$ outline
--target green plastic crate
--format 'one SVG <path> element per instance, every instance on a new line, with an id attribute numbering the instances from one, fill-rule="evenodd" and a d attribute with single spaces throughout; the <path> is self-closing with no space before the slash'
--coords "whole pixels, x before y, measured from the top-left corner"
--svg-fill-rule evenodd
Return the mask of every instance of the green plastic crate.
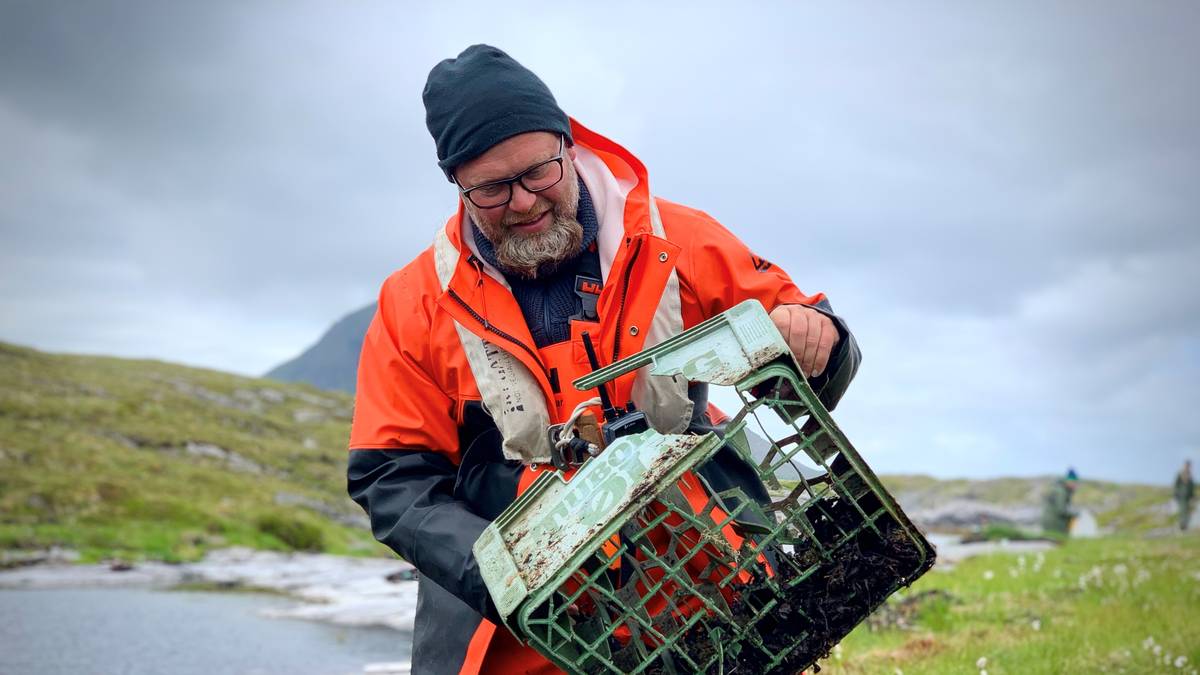
<path id="1" fill-rule="evenodd" d="M 759 303 L 750 300 L 659 345 L 575 381 L 582 391 L 647 365 L 653 374 L 734 386 L 744 403 L 720 436 L 664 435 L 651 431 L 621 438 L 584 464 L 569 481 L 550 467 L 481 535 L 474 548 L 485 580 L 507 625 L 523 640 L 562 669 L 574 673 L 797 673 L 825 654 L 891 594 L 931 568 L 935 552 L 847 440 L 807 384 L 781 336 Z M 726 446 L 720 461 L 734 461 L 762 482 L 747 492 L 708 483 L 701 467 Z"/>

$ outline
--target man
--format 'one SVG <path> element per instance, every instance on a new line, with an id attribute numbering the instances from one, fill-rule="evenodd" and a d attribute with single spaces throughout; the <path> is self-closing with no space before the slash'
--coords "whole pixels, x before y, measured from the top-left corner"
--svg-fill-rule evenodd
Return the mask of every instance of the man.
<path id="1" fill-rule="evenodd" d="M 1078 482 L 1076 471 L 1072 467 L 1063 478 L 1058 479 L 1047 494 L 1045 500 L 1042 521 L 1043 531 L 1065 537 L 1069 534 L 1071 522 L 1077 514 L 1070 509 L 1071 501 Z"/>
<path id="2" fill-rule="evenodd" d="M 1195 488 L 1190 467 L 1190 460 L 1185 460 L 1183 467 L 1176 476 L 1174 484 L 1174 495 L 1179 508 L 1179 523 L 1181 531 L 1187 531 L 1192 511 Z"/>
<path id="3" fill-rule="evenodd" d="M 376 537 L 418 567 L 420 583 L 413 649 L 414 673 L 554 672 L 554 667 L 503 629 L 470 550 L 480 533 L 532 480 L 549 459 L 546 425 L 563 422 L 591 392 L 576 392 L 569 383 L 589 371 L 582 335 L 588 332 L 604 365 L 638 352 L 747 299 L 759 299 L 782 332 L 812 384 L 829 408 L 837 402 L 856 371 L 860 353 L 844 323 L 833 315 L 823 295 L 803 295 L 780 268 L 754 255 L 733 235 L 706 214 L 651 196 L 644 165 L 625 149 L 566 116 L 542 81 L 499 49 L 479 44 L 433 67 L 422 95 L 441 168 L 459 192 L 458 212 L 435 234 L 432 246 L 385 282 L 361 353 L 348 473 L 349 494 L 369 513 Z M 609 393 L 619 407 L 632 400 L 660 433 L 699 431 L 715 426 L 704 386 L 632 374 L 616 380 Z M 754 472 L 734 452 L 724 448 L 700 471 L 713 485 L 748 485 Z"/>

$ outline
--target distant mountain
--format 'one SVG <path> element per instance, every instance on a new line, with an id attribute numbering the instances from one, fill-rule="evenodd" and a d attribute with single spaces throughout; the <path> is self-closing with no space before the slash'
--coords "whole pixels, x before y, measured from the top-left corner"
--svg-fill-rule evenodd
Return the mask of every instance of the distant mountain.
<path id="1" fill-rule="evenodd" d="M 312 346 L 296 357 L 270 370 L 264 377 L 287 382 L 305 382 L 322 389 L 343 391 L 353 393 L 355 389 L 358 359 L 363 339 L 375 310 L 375 303 L 371 303 L 339 320 Z"/>

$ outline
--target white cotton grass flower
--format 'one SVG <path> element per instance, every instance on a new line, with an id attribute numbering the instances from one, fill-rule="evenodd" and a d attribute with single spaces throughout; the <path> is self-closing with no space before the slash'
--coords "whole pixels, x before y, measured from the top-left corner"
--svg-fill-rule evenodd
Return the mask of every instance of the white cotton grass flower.
<path id="1" fill-rule="evenodd" d="M 976 662 L 975 667 L 981 670 L 985 669 L 987 665 L 987 660 L 986 656 L 981 656 Z"/>
<path id="2" fill-rule="evenodd" d="M 983 572 L 982 576 L 984 580 L 992 580 L 994 577 L 994 572 L 989 569 Z"/>
<path id="3" fill-rule="evenodd" d="M 1142 643 L 1143 650 L 1148 650 L 1152 648 L 1155 644 L 1155 640 L 1152 636 L 1148 636 Z"/>
<path id="4" fill-rule="evenodd" d="M 1094 566 L 1078 578 L 1078 585 L 1081 590 L 1086 590 L 1090 586 L 1098 588 L 1104 586 L 1103 577 L 1103 569 L 1098 566 Z"/>
<path id="5" fill-rule="evenodd" d="M 894 669 L 894 675 L 904 675 L 903 671 L 899 668 L 898 667 Z"/>
<path id="6" fill-rule="evenodd" d="M 842 647 L 840 643 L 839 643 L 834 646 L 833 651 L 833 657 L 838 660 L 841 660 L 843 657 Z"/>
<path id="7" fill-rule="evenodd" d="M 1186 656 L 1181 655 L 1174 660 L 1173 664 L 1176 669 L 1181 669 L 1187 664 L 1188 660 Z"/>
<path id="8" fill-rule="evenodd" d="M 1035 619 L 1031 622 L 1031 626 L 1034 631 L 1040 631 L 1042 626 L 1040 619 Z"/>
<path id="9" fill-rule="evenodd" d="M 1157 657 L 1162 654 L 1163 650 L 1161 645 L 1155 644 L 1152 648 L 1153 654 Z"/>

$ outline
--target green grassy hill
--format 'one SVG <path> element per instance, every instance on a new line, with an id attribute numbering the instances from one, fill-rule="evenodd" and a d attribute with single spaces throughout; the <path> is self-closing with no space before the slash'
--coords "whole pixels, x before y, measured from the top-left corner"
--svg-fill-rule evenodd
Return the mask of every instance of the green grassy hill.
<path id="1" fill-rule="evenodd" d="M 190 560 L 217 546 L 245 545 L 259 548 L 319 550 L 349 554 L 384 553 L 366 529 L 363 513 L 345 495 L 344 461 L 353 398 L 339 393 L 157 362 L 86 356 L 53 355 L 0 343 L 0 549 L 27 549 L 60 546 L 78 550 L 86 561 L 109 557 Z"/>

